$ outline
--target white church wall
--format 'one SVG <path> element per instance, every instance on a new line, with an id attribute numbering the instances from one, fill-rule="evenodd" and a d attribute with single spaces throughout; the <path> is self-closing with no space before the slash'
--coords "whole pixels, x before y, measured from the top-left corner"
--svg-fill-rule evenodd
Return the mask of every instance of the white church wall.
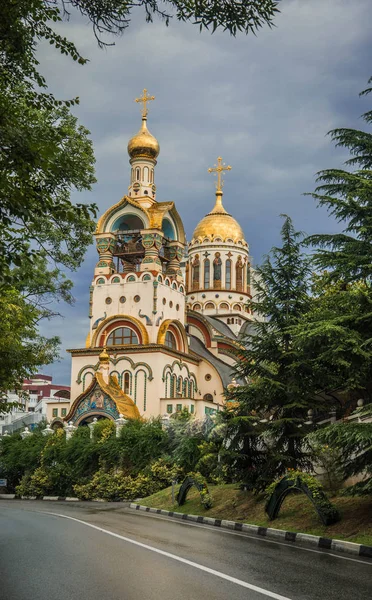
<path id="1" fill-rule="evenodd" d="M 142 274 L 138 277 L 136 273 L 130 273 L 124 277 L 117 275 L 112 276 L 110 280 L 120 277 L 120 283 L 99 283 L 104 277 L 98 277 L 93 287 L 93 306 L 91 322 L 91 340 L 94 333 L 93 327 L 98 319 L 127 315 L 136 318 L 147 328 L 150 343 L 156 343 L 160 324 L 166 319 L 179 320 L 184 326 L 185 320 L 185 302 L 184 285 L 173 282 L 166 286 L 168 278 L 164 277 L 162 283 L 150 274 Z M 153 314 L 155 300 L 157 314 Z"/>

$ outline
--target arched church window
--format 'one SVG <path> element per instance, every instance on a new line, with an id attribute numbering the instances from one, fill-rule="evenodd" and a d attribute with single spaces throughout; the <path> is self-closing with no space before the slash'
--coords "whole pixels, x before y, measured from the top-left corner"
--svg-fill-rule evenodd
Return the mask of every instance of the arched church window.
<path id="1" fill-rule="evenodd" d="M 91 383 L 94 377 L 94 375 L 93 373 L 88 371 L 83 375 L 82 380 L 83 387 L 82 388 L 84 392 Z"/>
<path id="2" fill-rule="evenodd" d="M 123 389 L 124 393 L 129 395 L 130 393 L 130 374 L 129 372 L 125 372 L 123 378 Z"/>
<path id="3" fill-rule="evenodd" d="M 209 259 L 205 259 L 204 262 L 204 289 L 209 289 L 210 287 L 210 261 Z"/>
<path id="4" fill-rule="evenodd" d="M 214 289 L 220 289 L 221 287 L 222 265 L 222 261 L 219 252 L 215 252 L 215 257 L 213 263 L 213 285 Z"/>
<path id="5" fill-rule="evenodd" d="M 242 309 L 240 305 L 238 304 L 234 304 L 232 308 L 233 308 L 233 310 L 241 312 Z"/>
<path id="6" fill-rule="evenodd" d="M 249 262 L 247 265 L 247 285 L 249 286 L 251 283 L 251 267 Z"/>
<path id="7" fill-rule="evenodd" d="M 182 384 L 183 380 L 181 376 L 179 376 L 177 380 L 177 397 L 182 397 Z"/>
<path id="8" fill-rule="evenodd" d="M 230 259 L 226 260 L 226 265 L 225 270 L 226 268 L 225 275 L 225 288 L 229 290 L 231 289 L 231 264 L 232 264 Z"/>
<path id="9" fill-rule="evenodd" d="M 194 303 L 193 310 L 197 311 L 201 310 L 201 305 L 198 303 L 196 303 L 195 305 Z"/>
<path id="10" fill-rule="evenodd" d="M 192 265 L 192 290 L 196 290 L 199 289 L 199 282 L 200 268 L 200 264 L 199 255 L 197 254 Z"/>
<path id="11" fill-rule="evenodd" d="M 175 392 L 176 384 L 177 380 L 176 375 L 172 375 L 171 377 L 170 388 L 170 397 L 173 398 L 175 397 Z"/>
<path id="12" fill-rule="evenodd" d="M 140 181 L 140 169 L 138 166 L 136 169 L 136 181 Z"/>
<path id="13" fill-rule="evenodd" d="M 143 179 L 145 182 L 149 182 L 149 169 L 148 167 L 144 167 L 144 172 Z"/>
<path id="14" fill-rule="evenodd" d="M 139 344 L 138 336 L 131 328 L 127 327 L 120 327 L 111 332 L 107 340 L 107 345 L 135 345 Z"/>
<path id="15" fill-rule="evenodd" d="M 213 402 L 213 395 L 209 393 L 208 393 L 204 395 L 203 400 L 207 402 Z"/>
<path id="16" fill-rule="evenodd" d="M 96 283 L 98 284 L 96 285 L 102 285 L 106 283 L 106 280 L 103 278 L 99 278 Z"/>
<path id="17" fill-rule="evenodd" d="M 207 302 L 205 306 L 205 309 L 211 310 L 212 308 L 212 310 L 216 308 L 215 307 L 213 303 L 211 302 Z"/>
<path id="18" fill-rule="evenodd" d="M 238 259 L 236 265 L 236 290 L 239 291 L 243 291 L 243 265 L 242 258 L 239 254 Z"/>
<path id="19" fill-rule="evenodd" d="M 177 350 L 177 343 L 174 334 L 170 331 L 169 330 L 166 332 L 165 341 L 165 345 L 171 349 L 173 350 Z"/>
<path id="20" fill-rule="evenodd" d="M 219 307 L 220 310 L 229 310 L 229 305 L 225 302 L 224 302 L 220 304 Z"/>

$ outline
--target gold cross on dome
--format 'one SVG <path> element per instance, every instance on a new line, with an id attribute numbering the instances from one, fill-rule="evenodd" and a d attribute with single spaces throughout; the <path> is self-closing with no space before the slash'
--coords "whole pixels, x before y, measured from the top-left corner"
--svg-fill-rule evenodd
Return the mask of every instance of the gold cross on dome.
<path id="1" fill-rule="evenodd" d="M 147 89 L 143 89 L 143 96 L 135 99 L 136 104 L 137 103 L 143 103 L 143 107 L 142 114 L 143 117 L 147 117 L 148 111 L 147 106 L 147 102 L 155 100 L 155 96 L 148 96 L 147 93 Z"/>
<path id="2" fill-rule="evenodd" d="M 228 171 L 232 169 L 232 167 L 228 165 L 228 166 L 224 165 L 222 162 L 222 158 L 218 157 L 217 161 L 217 165 L 214 166 L 214 168 L 209 168 L 208 171 L 209 173 L 214 172 L 218 173 L 217 174 L 216 190 L 218 191 L 222 191 L 222 186 L 223 188 L 224 182 L 222 176 L 223 171 Z"/>

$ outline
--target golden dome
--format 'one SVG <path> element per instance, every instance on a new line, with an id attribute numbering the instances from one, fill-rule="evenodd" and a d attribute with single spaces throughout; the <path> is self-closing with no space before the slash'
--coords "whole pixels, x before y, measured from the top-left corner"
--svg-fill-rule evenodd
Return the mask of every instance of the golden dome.
<path id="1" fill-rule="evenodd" d="M 108 363 L 110 359 L 110 357 L 107 351 L 106 347 L 104 347 L 103 351 L 100 353 L 99 358 L 99 362 L 102 363 Z"/>
<path id="2" fill-rule="evenodd" d="M 193 239 L 200 239 L 201 241 L 205 238 L 208 237 L 211 241 L 216 238 L 221 238 L 223 242 L 227 239 L 231 239 L 235 242 L 244 240 L 244 233 L 238 222 L 228 213 L 226 211 L 222 203 L 222 191 L 218 190 L 216 193 L 216 202 L 213 210 L 204 217 L 199 223 L 195 229 L 193 235 Z"/>
<path id="3" fill-rule="evenodd" d="M 160 150 L 159 144 L 157 140 L 149 131 L 146 124 L 147 118 L 142 116 L 142 125 L 140 130 L 135 136 L 131 138 L 128 144 L 128 153 L 131 159 L 142 157 L 145 158 L 156 159 L 159 154 Z"/>

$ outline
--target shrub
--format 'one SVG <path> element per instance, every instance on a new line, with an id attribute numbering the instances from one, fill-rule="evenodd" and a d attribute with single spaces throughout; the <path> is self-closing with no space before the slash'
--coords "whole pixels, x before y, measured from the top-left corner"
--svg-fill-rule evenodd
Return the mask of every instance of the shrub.
<path id="1" fill-rule="evenodd" d="M 9 491 L 15 491 L 15 489 L 20 483 L 24 475 L 33 473 L 32 472 L 41 465 L 41 454 L 47 440 L 41 433 L 41 430 L 37 429 L 32 435 L 25 439 L 21 438 L 20 433 L 14 433 L 7 437 L 2 437 L 0 441 L 0 469 L 1 477 L 8 478 L 8 487 Z"/>
<path id="2" fill-rule="evenodd" d="M 151 493 L 158 491 L 171 485 L 172 481 L 179 479 L 182 475 L 182 469 L 173 463 L 170 459 L 160 458 L 147 467 L 142 473 L 150 479 L 152 489 Z"/>
<path id="3" fill-rule="evenodd" d="M 29 473 L 24 475 L 20 483 L 16 488 L 16 494 L 20 496 L 32 496 L 41 497 L 48 494 L 52 489 L 53 485 L 51 480 L 50 475 L 43 467 L 38 467 L 31 476 Z"/>
<path id="4" fill-rule="evenodd" d="M 150 463 L 164 455 L 169 453 L 169 436 L 167 432 L 163 430 L 160 419 L 154 419 L 147 421 L 131 420 L 122 428 L 119 440 L 120 456 L 120 467 L 129 471 L 134 475 L 146 468 Z"/>
<path id="5" fill-rule="evenodd" d="M 151 486 L 151 482 L 149 478 L 143 475 L 133 478 L 122 473 L 118 473 L 98 471 L 94 475 L 91 481 L 86 484 L 78 484 L 74 486 L 74 491 L 78 498 L 82 500 L 90 500 L 100 498 L 108 501 L 123 500 L 132 500 L 139 496 L 145 496 L 152 493 Z"/>
<path id="6" fill-rule="evenodd" d="M 321 469 L 319 476 L 325 489 L 333 493 L 338 491 L 341 487 L 344 477 L 342 467 L 342 456 L 340 451 L 336 448 L 328 445 L 319 444 L 314 447 L 313 448 L 315 462 L 317 467 Z"/>

